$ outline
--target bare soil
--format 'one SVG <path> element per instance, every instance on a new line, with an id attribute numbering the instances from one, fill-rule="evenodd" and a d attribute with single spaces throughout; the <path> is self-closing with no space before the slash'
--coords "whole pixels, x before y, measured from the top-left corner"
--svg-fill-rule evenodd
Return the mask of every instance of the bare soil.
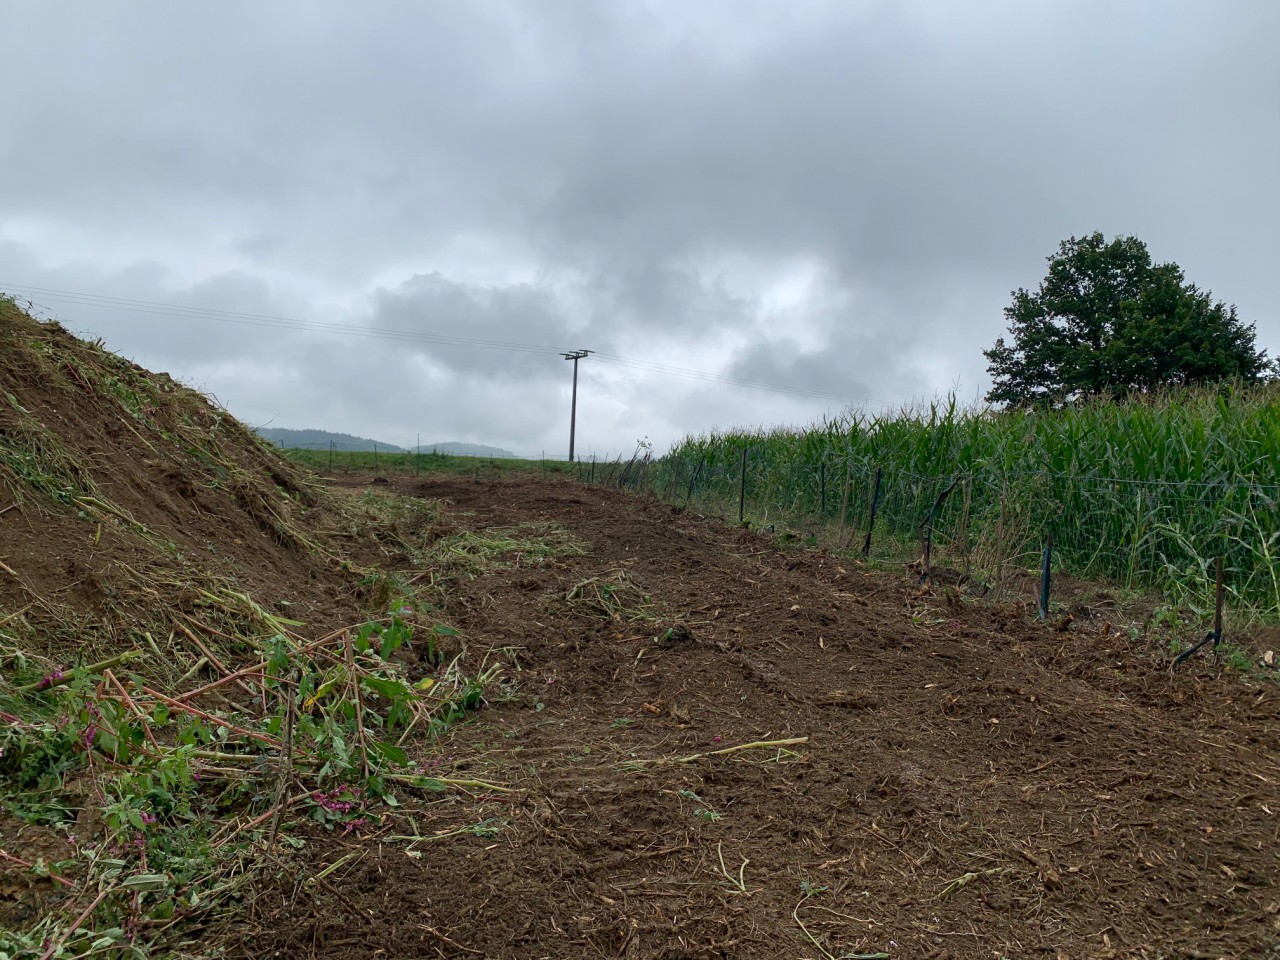
<path id="1" fill-rule="evenodd" d="M 444 608 L 474 653 L 507 663 L 513 692 L 416 754 L 442 775 L 488 781 L 516 792 L 479 787 L 427 802 L 410 798 L 372 832 L 310 832 L 307 845 L 260 886 L 230 936 L 233 952 L 243 957 L 734 958 L 1247 958 L 1280 957 L 1280 698 L 1276 687 L 1194 661 L 1174 674 L 1150 647 L 1090 622 L 1061 631 L 1028 618 L 1024 607 L 973 602 L 899 575 L 866 572 L 827 554 L 784 552 L 764 537 L 611 490 L 532 479 L 493 482 L 445 478 L 401 482 L 400 491 L 448 501 L 447 520 L 472 530 L 547 519 L 561 524 L 591 547 L 589 555 L 516 565 L 452 583 Z M 624 583 L 648 596 L 617 620 L 567 596 L 592 576 Z M 801 739 L 805 742 L 708 754 L 749 743 Z"/>
<path id="2" fill-rule="evenodd" d="M 131 645 L 142 630 L 172 632 L 173 613 L 198 613 L 202 591 L 224 586 L 287 602 L 275 612 L 308 622 L 327 623 L 358 612 L 361 603 L 335 561 L 313 548 L 313 539 L 333 547 L 336 519 L 304 475 L 227 413 L 164 374 L 153 374 L 52 324 L 39 323 L 0 300 L 0 445 L 10 466 L 25 464 L 26 474 L 0 473 L 0 617 L 49 640 L 45 653 L 56 660 L 87 659 Z M 64 487 L 56 497 L 30 486 L 32 476 Z M 368 545 L 351 541 L 351 555 L 364 559 Z"/>

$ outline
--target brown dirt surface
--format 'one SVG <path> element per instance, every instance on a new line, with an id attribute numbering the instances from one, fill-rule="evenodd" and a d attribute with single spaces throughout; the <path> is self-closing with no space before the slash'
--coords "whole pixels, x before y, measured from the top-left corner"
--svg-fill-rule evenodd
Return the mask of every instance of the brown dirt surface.
<path id="1" fill-rule="evenodd" d="M 65 838 L 40 825 L 25 824 L 6 814 L 0 813 L 0 929 L 17 929 L 38 919 L 62 884 L 48 874 L 60 875 L 55 865 L 68 857 L 68 844 Z M 49 868 L 47 875 L 41 875 L 33 869 L 39 863 Z"/>
<path id="2" fill-rule="evenodd" d="M 15 635 L 39 639 L 35 647 L 60 666 L 139 645 L 147 631 L 179 663 L 200 655 L 182 628 L 198 633 L 207 645 L 218 645 L 216 630 L 239 635 L 242 624 L 223 623 L 235 602 L 215 603 L 207 594 L 246 593 L 272 613 L 328 629 L 357 617 L 367 605 L 351 562 L 395 563 L 395 537 L 372 537 L 346 498 L 334 498 L 226 412 L 164 374 L 154 374 L 73 335 L 56 324 L 39 322 L 0 298 L 0 625 Z"/>
<path id="3" fill-rule="evenodd" d="M 1274 683 L 1216 671 L 1203 660 L 1172 674 L 1147 646 L 1110 631 L 1037 624 L 1019 609 L 976 602 L 890 574 L 866 572 L 827 554 L 783 552 L 769 539 L 612 490 L 533 479 L 498 482 L 440 478 L 401 487 L 448 503 L 447 520 L 473 530 L 552 520 L 591 548 L 586 555 L 514 562 L 444 582 L 443 608 L 475 654 L 508 664 L 511 695 L 414 751 L 438 775 L 493 783 L 426 803 L 410 798 L 370 833 L 309 832 L 307 846 L 259 888 L 229 936 L 241 957 L 736 958 L 1256 958 L 1280 956 L 1280 703 Z"/>

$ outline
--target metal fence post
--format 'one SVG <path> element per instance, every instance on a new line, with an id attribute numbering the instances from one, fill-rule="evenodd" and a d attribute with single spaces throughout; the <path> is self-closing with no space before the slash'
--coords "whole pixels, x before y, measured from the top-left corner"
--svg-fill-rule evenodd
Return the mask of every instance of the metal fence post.
<path id="1" fill-rule="evenodd" d="M 702 469 L 706 462 L 704 456 L 699 462 L 691 477 L 686 498 L 686 507 L 690 504 L 692 496 L 696 489 L 697 482 Z"/>
<path id="2" fill-rule="evenodd" d="M 1215 617 L 1215 638 L 1214 642 L 1215 650 L 1223 639 L 1223 617 L 1224 595 L 1223 556 L 1216 557 Z"/>
<path id="3" fill-rule="evenodd" d="M 1049 614 L 1051 583 L 1052 535 L 1048 533 L 1043 551 L 1041 578 L 1041 591 L 1039 609 L 1040 619 L 1047 619 Z"/>
<path id="4" fill-rule="evenodd" d="M 1207 634 L 1203 639 L 1190 648 L 1178 655 L 1173 662 L 1173 667 L 1181 664 L 1207 644 L 1212 642 L 1216 660 L 1218 646 L 1222 642 L 1223 626 L 1223 612 L 1224 596 L 1223 573 L 1223 559 L 1221 555 L 1216 558 L 1215 569 L 1215 606 L 1214 629 Z"/>
<path id="5" fill-rule="evenodd" d="M 868 558 L 872 543 L 872 538 L 877 512 L 881 490 L 882 468 L 877 468 L 874 483 L 870 507 L 870 513 L 867 531 L 862 548 L 862 554 L 864 558 Z"/>
<path id="6" fill-rule="evenodd" d="M 942 505 L 960 481 L 956 478 L 940 493 L 919 528 L 922 557 L 922 568 L 920 580 L 923 583 L 930 579 L 932 574 L 931 561 L 932 532 L 935 518 Z"/>
<path id="7" fill-rule="evenodd" d="M 852 463 L 846 459 L 843 481 L 843 487 L 840 512 L 840 520 L 842 535 L 848 523 L 848 507 L 852 485 Z M 851 546 L 856 529 L 849 534 L 849 545 Z"/>

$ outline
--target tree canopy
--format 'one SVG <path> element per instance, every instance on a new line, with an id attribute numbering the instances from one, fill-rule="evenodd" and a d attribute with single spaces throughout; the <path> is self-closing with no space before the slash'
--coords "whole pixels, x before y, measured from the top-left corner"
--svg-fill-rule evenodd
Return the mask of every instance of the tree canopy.
<path id="1" fill-rule="evenodd" d="M 1125 395 L 1165 386 L 1232 380 L 1250 382 L 1273 376 L 1276 366 L 1255 345 L 1255 327 L 1238 320 L 1235 307 L 1214 301 L 1210 293 L 1186 282 L 1177 263 L 1154 264 L 1145 244 L 1136 237 L 1118 237 L 1108 243 L 1099 231 L 1088 236 L 1062 241 L 1056 254 L 1048 258 L 1049 272 L 1035 293 L 1019 288 L 1006 312 L 1012 344 L 1002 337 L 985 353 L 993 383 L 986 400 L 1015 406 L 1062 402 L 1105 394 Z"/>

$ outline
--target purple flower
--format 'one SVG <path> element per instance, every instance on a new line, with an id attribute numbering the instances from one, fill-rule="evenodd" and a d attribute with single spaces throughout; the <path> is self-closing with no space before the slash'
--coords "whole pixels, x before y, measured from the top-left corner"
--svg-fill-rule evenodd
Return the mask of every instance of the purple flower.
<path id="1" fill-rule="evenodd" d="M 362 792 L 360 788 L 343 785 L 330 792 L 317 791 L 312 794 L 313 801 L 322 808 L 329 811 L 341 814 L 349 813 L 356 808 Z M 343 799 L 348 796 L 352 799 Z"/>

